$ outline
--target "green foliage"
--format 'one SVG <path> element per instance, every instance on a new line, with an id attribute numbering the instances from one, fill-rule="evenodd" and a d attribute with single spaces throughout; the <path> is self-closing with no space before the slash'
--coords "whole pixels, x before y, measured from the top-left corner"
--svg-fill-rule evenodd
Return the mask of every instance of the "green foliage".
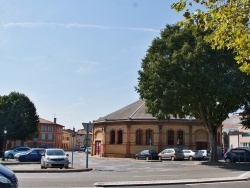
<path id="1" fill-rule="evenodd" d="M 146 56 L 142 61 L 142 68 L 139 72 L 138 85 L 137 90 L 141 98 L 145 99 L 149 113 L 161 119 L 168 118 L 170 114 L 183 118 L 190 115 L 202 121 L 212 137 L 216 140 L 217 131 L 223 121 L 228 117 L 228 113 L 233 112 L 240 108 L 241 106 L 246 105 L 250 95 L 250 77 L 239 70 L 239 66 L 235 63 L 233 51 L 227 50 L 214 50 L 208 43 L 203 40 L 204 36 L 208 34 L 198 30 L 194 35 L 191 29 L 167 25 L 165 29 L 161 32 L 161 37 L 154 39 L 150 47 L 147 52 Z"/>
<path id="2" fill-rule="evenodd" d="M 6 96 L 1 96 L 0 99 L 0 129 L 3 133 L 4 128 L 6 128 L 8 132 L 7 133 L 7 139 L 10 140 L 19 140 L 24 141 L 30 139 L 37 136 L 38 132 L 37 123 L 39 122 L 39 118 L 36 112 L 36 109 L 34 104 L 30 101 L 28 97 L 23 94 L 17 93 L 18 92 L 13 92 Z"/>
<path id="3" fill-rule="evenodd" d="M 248 74 L 250 73 L 250 55 L 250 36 L 249 20 L 250 12 L 250 0 L 229 0 L 225 1 L 219 0 L 179 0 L 179 2 L 173 4 L 171 7 L 179 12 L 184 11 L 185 20 L 179 22 L 180 25 L 184 25 L 187 27 L 192 27 L 195 23 L 201 30 L 213 30 L 213 32 L 203 38 L 211 44 L 213 48 L 220 49 L 226 48 L 229 49 L 233 49 L 235 53 L 235 58 L 236 62 L 240 65 L 240 69 Z M 184 10 L 188 5 L 192 7 L 195 3 L 199 4 L 205 8 L 201 9 L 198 9 L 192 13 L 188 9 Z"/>

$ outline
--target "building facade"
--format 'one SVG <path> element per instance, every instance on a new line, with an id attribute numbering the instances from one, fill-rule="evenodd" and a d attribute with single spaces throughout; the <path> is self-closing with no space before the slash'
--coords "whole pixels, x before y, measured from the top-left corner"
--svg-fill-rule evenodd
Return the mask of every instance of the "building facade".
<path id="1" fill-rule="evenodd" d="M 54 118 L 54 122 L 49 121 L 42 118 L 39 118 L 38 128 L 39 132 L 39 136 L 37 138 L 33 138 L 33 140 L 27 141 L 27 146 L 34 147 L 39 147 L 54 148 L 54 147 L 58 148 L 62 148 L 63 129 L 65 127 L 56 123 L 56 118 Z"/>
<path id="2" fill-rule="evenodd" d="M 128 157 L 126 158 L 134 157 L 135 154 L 144 149 L 153 149 L 159 152 L 164 149 L 170 147 L 187 148 L 196 150 L 201 149 L 210 149 L 209 140 L 210 140 L 208 132 L 204 127 L 200 121 L 193 118 L 180 119 L 171 117 L 170 119 L 161 121 L 147 113 L 147 109 L 143 100 L 139 100 L 125 107 L 106 116 L 100 118 L 94 122 L 94 126 L 92 132 L 92 155 L 97 155 L 103 157 Z M 219 148 L 222 144 L 221 139 L 222 138 L 221 134 L 222 130 L 219 128 L 217 140 Z"/>
<path id="3" fill-rule="evenodd" d="M 231 114 L 227 119 L 223 121 L 222 126 L 223 124 L 223 132 L 225 132 L 225 134 L 223 134 L 228 136 L 228 143 L 223 143 L 225 148 L 244 147 L 250 148 L 250 130 L 248 129 L 246 129 L 242 126 L 241 121 L 242 116 L 239 114 Z M 225 140 L 224 138 L 223 140 Z"/>

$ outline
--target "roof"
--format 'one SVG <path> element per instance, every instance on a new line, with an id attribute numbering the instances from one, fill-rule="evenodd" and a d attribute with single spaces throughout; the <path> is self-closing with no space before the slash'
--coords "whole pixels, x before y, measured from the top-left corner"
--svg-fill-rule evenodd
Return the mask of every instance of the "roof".
<path id="1" fill-rule="evenodd" d="M 236 127 L 240 125 L 241 125 L 241 118 L 243 117 L 238 114 L 234 114 L 230 116 L 222 122 L 222 125 L 225 127 L 230 127 L 234 126 L 232 127 L 236 126 Z"/>
<path id="2" fill-rule="evenodd" d="M 144 100 L 142 99 L 140 99 L 135 102 L 128 105 L 118 110 L 103 117 L 101 117 L 97 120 L 95 122 L 107 121 L 122 120 L 157 120 L 157 118 L 153 116 L 149 113 L 147 113 L 147 107 Z M 181 119 L 179 118 L 174 118 L 173 116 L 169 118 L 172 119 Z M 188 115 L 187 118 L 182 118 L 185 119 L 190 119 Z"/>
<path id="3" fill-rule="evenodd" d="M 137 119 L 157 119 L 150 114 L 146 112 L 147 108 L 145 104 L 144 100 L 140 99 L 135 102 L 124 107 L 118 110 L 103 117 L 100 117 L 97 121 L 117 120 Z"/>
<path id="4" fill-rule="evenodd" d="M 51 124 L 58 125 L 64 127 L 64 126 L 57 123 L 55 123 L 45 119 L 39 117 L 39 123 L 44 124 Z"/>

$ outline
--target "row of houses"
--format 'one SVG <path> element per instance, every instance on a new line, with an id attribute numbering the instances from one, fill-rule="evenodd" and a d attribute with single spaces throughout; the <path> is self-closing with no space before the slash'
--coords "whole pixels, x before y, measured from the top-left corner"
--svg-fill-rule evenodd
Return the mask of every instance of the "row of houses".
<path id="1" fill-rule="evenodd" d="M 61 125 L 56 122 L 56 118 L 55 117 L 53 122 L 42 118 L 39 118 L 38 128 L 39 132 L 39 136 L 38 137 L 28 141 L 24 143 L 21 143 L 21 141 L 9 142 L 7 142 L 7 149 L 24 145 L 31 147 L 35 147 L 54 148 L 62 148 L 65 150 L 79 150 L 81 145 L 82 146 L 86 145 L 87 139 L 88 139 L 90 144 L 91 136 L 87 137 L 86 130 L 82 129 L 75 131 L 75 129 L 71 130 L 72 129 L 65 129 L 65 126 Z"/>
<path id="2" fill-rule="evenodd" d="M 33 147 L 55 147 L 62 148 L 66 150 L 78 150 L 88 142 L 92 148 L 92 155 L 95 155 L 103 157 L 132 157 L 141 150 L 150 148 L 159 152 L 160 151 L 168 147 L 172 147 L 187 148 L 195 150 L 202 149 L 210 149 L 210 137 L 208 132 L 199 120 L 189 117 L 181 119 L 172 117 L 167 120 L 159 120 L 148 113 L 144 100 L 139 100 L 124 107 L 93 122 L 93 128 L 90 133 L 88 139 L 85 129 L 76 130 L 66 129 L 64 126 L 57 123 L 55 118 L 53 122 L 41 118 L 38 127 L 40 132 L 39 137 L 27 142 L 26 145 Z M 240 115 L 234 114 L 224 121 L 218 130 L 217 135 L 218 151 L 222 153 L 222 148 L 239 147 L 250 147 L 250 131 L 244 129 L 240 123 Z M 21 144 L 16 141 L 16 145 Z"/>

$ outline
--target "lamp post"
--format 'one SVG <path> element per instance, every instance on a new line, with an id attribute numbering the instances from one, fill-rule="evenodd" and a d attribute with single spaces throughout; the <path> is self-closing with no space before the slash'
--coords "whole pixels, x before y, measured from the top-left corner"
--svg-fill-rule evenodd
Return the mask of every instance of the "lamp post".
<path id="1" fill-rule="evenodd" d="M 5 142 L 6 138 L 7 131 L 5 127 L 4 131 L 4 135 L 3 144 L 3 154 L 2 161 L 5 161 L 5 151 L 6 143 L 5 145 L 6 140 Z"/>

